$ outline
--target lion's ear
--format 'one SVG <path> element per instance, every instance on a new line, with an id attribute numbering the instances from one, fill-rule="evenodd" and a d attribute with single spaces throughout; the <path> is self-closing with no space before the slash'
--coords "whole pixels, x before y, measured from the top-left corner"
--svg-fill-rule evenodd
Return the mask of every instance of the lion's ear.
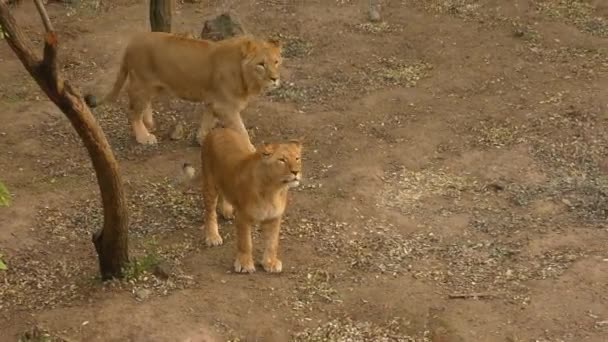
<path id="1" fill-rule="evenodd" d="M 304 142 L 305 138 L 306 137 L 302 136 L 301 137 L 289 139 L 288 142 L 296 145 L 301 148 Z"/>
<path id="2" fill-rule="evenodd" d="M 251 40 L 247 40 L 244 43 L 243 47 L 242 45 L 242 52 L 244 56 L 248 56 L 253 54 L 255 53 L 257 48 L 255 43 Z"/>
<path id="3" fill-rule="evenodd" d="M 274 146 L 271 144 L 267 144 L 269 143 L 262 142 L 262 143 L 257 149 L 260 154 L 265 158 L 270 157 L 274 152 Z"/>
<path id="4" fill-rule="evenodd" d="M 280 49 L 282 46 L 282 44 L 280 40 L 276 38 L 270 38 L 269 40 L 268 38 L 268 43 L 275 47 Z"/>

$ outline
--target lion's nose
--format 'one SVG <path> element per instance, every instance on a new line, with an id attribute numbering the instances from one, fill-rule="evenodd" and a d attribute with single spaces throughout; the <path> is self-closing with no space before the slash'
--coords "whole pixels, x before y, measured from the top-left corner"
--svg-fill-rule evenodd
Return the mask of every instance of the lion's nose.
<path id="1" fill-rule="evenodd" d="M 292 174 L 296 176 L 299 174 L 299 171 L 291 171 Z"/>
<path id="2" fill-rule="evenodd" d="M 278 79 L 278 77 L 274 76 L 272 76 L 270 77 L 271 81 L 276 82 Z"/>

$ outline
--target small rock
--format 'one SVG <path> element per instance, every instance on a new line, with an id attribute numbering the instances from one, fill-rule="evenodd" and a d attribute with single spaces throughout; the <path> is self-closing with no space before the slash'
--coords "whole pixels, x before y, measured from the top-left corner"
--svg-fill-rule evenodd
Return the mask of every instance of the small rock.
<path id="1" fill-rule="evenodd" d="M 178 122 L 174 127 L 171 132 L 170 135 L 170 139 L 175 140 L 179 140 L 183 139 L 184 135 L 184 128 L 182 123 L 180 122 Z"/>
<path id="2" fill-rule="evenodd" d="M 497 192 L 505 189 L 505 187 L 502 183 L 498 182 L 491 182 L 493 183 L 489 183 L 487 187 L 492 190 Z"/>
<path id="3" fill-rule="evenodd" d="M 567 199 L 565 198 L 561 200 L 563 204 L 567 205 L 569 207 L 573 206 L 572 205 L 572 203 Z"/>
<path id="4" fill-rule="evenodd" d="M 169 278 L 172 272 L 171 271 L 171 267 L 166 262 L 162 262 L 155 266 L 153 273 L 156 277 L 165 280 Z"/>
<path id="5" fill-rule="evenodd" d="M 523 37 L 525 33 L 523 30 L 519 29 L 515 29 L 513 32 L 513 36 L 519 38 Z"/>
<path id="6" fill-rule="evenodd" d="M 152 291 L 147 289 L 140 289 L 136 291 L 135 294 L 136 299 L 142 301 L 147 299 L 148 298 L 149 298 L 152 293 Z"/>

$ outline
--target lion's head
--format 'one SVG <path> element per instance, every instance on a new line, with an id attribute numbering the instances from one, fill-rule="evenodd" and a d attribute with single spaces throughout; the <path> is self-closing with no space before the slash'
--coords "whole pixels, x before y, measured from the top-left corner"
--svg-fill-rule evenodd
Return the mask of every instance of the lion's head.
<path id="1" fill-rule="evenodd" d="M 264 40 L 252 40 L 250 39 L 245 41 L 242 50 L 244 58 L 243 65 L 244 72 L 248 76 L 249 82 L 255 82 L 257 86 L 263 89 L 271 89 L 280 86 L 280 79 L 279 68 L 282 62 L 282 57 L 281 55 L 282 49 L 280 41 L 274 39 Z"/>
<path id="2" fill-rule="evenodd" d="M 286 185 L 291 188 L 299 186 L 302 175 L 302 167 L 301 160 L 302 142 L 299 140 L 289 140 L 289 142 L 264 144 L 257 148 L 257 152 L 261 155 L 262 162 L 265 167 L 265 176 L 279 185 Z"/>

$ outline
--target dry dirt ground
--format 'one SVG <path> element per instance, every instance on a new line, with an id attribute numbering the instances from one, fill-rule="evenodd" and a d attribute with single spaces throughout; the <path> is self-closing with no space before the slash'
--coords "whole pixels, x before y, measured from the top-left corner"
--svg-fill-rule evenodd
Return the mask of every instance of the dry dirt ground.
<path id="1" fill-rule="evenodd" d="M 24 340 L 89 341 L 202 341 L 203 334 L 211 334 L 219 341 L 608 341 L 608 3 L 603 0 L 435 0 L 381 1 L 382 23 L 368 23 L 366 1 L 305 0 L 214 1 L 178 4 L 174 20 L 175 32 L 200 31 L 203 20 L 225 9 L 236 10 L 246 27 L 255 34 L 281 37 L 286 45 L 282 87 L 253 101 L 242 114 L 255 142 L 305 136 L 304 184 L 291 195 L 281 241 L 283 274 L 233 275 L 234 233 L 230 222 L 220 222 L 225 245 L 213 248 L 204 247 L 199 229 L 203 216 L 198 189 L 175 185 L 183 161 L 199 165 L 198 150 L 190 141 L 201 106 L 164 98 L 156 103 L 160 142 L 156 147 L 136 146 L 127 125 L 125 93 L 117 104 L 94 110 L 119 160 L 130 204 L 130 252 L 134 262 L 125 281 L 100 284 L 90 233 L 100 227 L 99 193 L 87 154 L 67 120 L 44 96 L 5 43 L 0 43 L 0 178 L 14 195 L 11 207 L 0 209 L 0 252 L 9 269 L 0 273 L 0 341 Z M 114 79 L 119 55 L 131 33 L 149 29 L 147 2 L 123 0 L 69 5 L 53 2 L 47 6 L 60 37 L 60 58 L 64 73 L 83 91 L 106 90 Z M 43 30 L 33 5 L 26 0 L 14 13 L 40 47 Z M 183 120 L 189 137 L 176 141 L 167 138 L 175 122 Z"/>

